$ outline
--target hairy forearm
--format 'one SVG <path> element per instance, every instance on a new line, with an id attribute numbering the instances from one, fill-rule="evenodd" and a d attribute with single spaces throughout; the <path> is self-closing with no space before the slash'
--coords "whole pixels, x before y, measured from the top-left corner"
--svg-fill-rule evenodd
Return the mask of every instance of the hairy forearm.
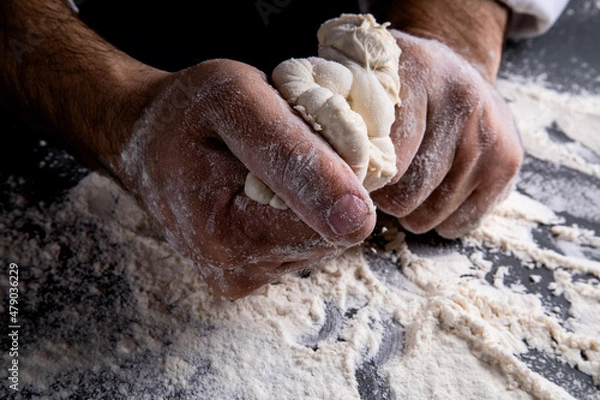
<path id="1" fill-rule="evenodd" d="M 362 4 L 366 11 L 372 12 L 380 21 L 390 21 L 392 27 L 414 35 L 437 40 L 446 44 L 476 67 L 489 82 L 493 81 L 497 74 L 501 59 L 506 27 L 510 11 L 502 4 L 493 0 L 364 0 Z"/>
<path id="2" fill-rule="evenodd" d="M 92 164 L 104 163 L 108 157 L 118 152 L 149 95 L 148 83 L 161 73 L 135 60 L 113 47 L 84 25 L 61 0 L 3 0 L 0 7 L 0 106 L 11 109 L 33 125 L 50 133 L 59 136 L 85 160 Z"/>

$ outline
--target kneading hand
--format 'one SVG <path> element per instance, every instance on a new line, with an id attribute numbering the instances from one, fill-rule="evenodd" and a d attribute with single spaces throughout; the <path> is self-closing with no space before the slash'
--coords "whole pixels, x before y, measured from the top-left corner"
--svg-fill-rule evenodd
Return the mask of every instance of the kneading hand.
<path id="1" fill-rule="evenodd" d="M 422 233 L 434 229 L 443 237 L 454 238 L 477 226 L 483 217 L 509 193 L 522 161 L 520 140 L 507 105 L 493 86 L 500 58 L 503 36 L 503 8 L 497 2 L 482 0 L 477 2 L 479 15 L 468 14 L 462 2 L 435 1 L 440 5 L 425 6 L 417 1 L 403 1 L 403 9 L 391 10 L 392 25 L 402 28 L 404 32 L 391 30 L 403 52 L 400 65 L 401 92 L 402 106 L 397 109 L 397 117 L 391 133 L 397 152 L 397 174 L 390 185 L 371 194 L 379 209 L 397 218 L 406 229 L 415 233 Z M 412 14 L 416 16 L 404 21 Z"/>
<path id="2" fill-rule="evenodd" d="M 367 193 L 352 171 L 339 157 L 287 104 L 268 83 L 261 72 L 245 64 L 226 60 L 213 60 L 165 77 L 158 92 L 134 127 L 133 133 L 120 158 L 113 161 L 112 169 L 158 222 L 170 242 L 193 260 L 216 294 L 228 297 L 242 296 L 288 272 L 307 268 L 315 263 L 335 256 L 348 247 L 363 240 L 374 228 L 375 212 Z M 272 188 L 291 209 L 278 210 L 251 200 L 244 193 L 244 183 L 249 170 Z"/>
<path id="3" fill-rule="evenodd" d="M 27 121 L 60 137 L 89 165 L 107 170 L 134 194 L 170 243 L 194 262 L 216 294 L 231 298 L 242 296 L 290 271 L 302 270 L 334 256 L 367 237 L 375 225 L 375 212 L 370 198 L 352 171 L 341 159 L 278 95 L 258 70 L 242 63 L 224 60 L 209 61 L 176 73 L 161 71 L 140 62 L 115 48 L 82 23 L 62 0 L 8 1 L 0 10 L 0 98 L 0 107 L 13 109 Z M 272 188 L 289 206 L 289 210 L 279 210 L 252 201 L 244 194 L 244 181 L 249 171 Z M 10 43 L 22 43 L 28 46 L 15 48 Z"/>

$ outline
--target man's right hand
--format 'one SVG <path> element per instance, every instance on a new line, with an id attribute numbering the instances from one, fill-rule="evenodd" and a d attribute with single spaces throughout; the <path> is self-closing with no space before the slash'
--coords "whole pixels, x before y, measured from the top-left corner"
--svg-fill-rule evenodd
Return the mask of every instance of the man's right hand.
<path id="1" fill-rule="evenodd" d="M 107 163 L 126 188 L 130 189 L 163 230 L 166 237 L 177 249 L 193 260 L 216 294 L 232 298 L 243 296 L 288 272 L 306 269 L 318 262 L 337 256 L 345 249 L 362 241 L 369 235 L 375 225 L 375 213 L 369 196 L 352 171 L 341 159 L 288 105 L 267 82 L 265 76 L 253 67 L 231 60 L 212 60 L 173 74 L 161 75 L 160 82 L 151 85 L 156 94 L 138 120 L 119 157 L 111 157 Z M 250 200 L 244 193 L 244 182 L 249 170 L 270 187 L 291 208 L 283 211 Z"/>
<path id="2" fill-rule="evenodd" d="M 375 223 L 375 213 L 367 193 L 350 169 L 332 149 L 300 119 L 267 82 L 263 74 L 254 68 L 238 62 L 223 60 L 209 61 L 176 73 L 160 71 L 142 63 L 115 48 L 82 23 L 61 0 L 0 1 L 0 52 L 7 57 L 0 58 L 0 106 L 12 109 L 33 125 L 60 136 L 82 160 L 94 167 L 104 166 L 132 193 L 155 220 L 169 241 L 197 264 L 216 294 L 232 298 L 242 296 L 290 271 L 305 269 L 322 260 L 333 257 L 368 236 Z M 291 207 L 284 211 L 254 202 L 244 194 L 244 181 L 250 170 Z"/>

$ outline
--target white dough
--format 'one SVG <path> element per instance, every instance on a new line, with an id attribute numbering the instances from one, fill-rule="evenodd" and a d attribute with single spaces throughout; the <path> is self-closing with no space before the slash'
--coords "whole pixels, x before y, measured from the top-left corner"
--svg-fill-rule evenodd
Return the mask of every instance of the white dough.
<path id="1" fill-rule="evenodd" d="M 351 168 L 369 192 L 382 188 L 396 173 L 396 158 L 394 146 L 389 136 L 391 127 L 395 119 L 395 107 L 400 104 L 398 67 L 401 50 L 386 28 L 387 24 L 379 25 L 371 14 L 343 14 L 338 18 L 326 21 L 317 32 L 319 43 L 318 58 L 302 59 L 291 59 L 283 62 L 275 68 L 272 75 L 273 83 L 281 94 L 298 112 L 332 147 Z M 263 204 L 276 202 L 282 209 L 283 201 L 254 175 L 249 174 L 245 188 L 246 195 Z"/>
<path id="2" fill-rule="evenodd" d="M 246 178 L 245 187 L 245 191 L 248 196 L 261 204 L 268 204 L 275 208 L 285 210 L 283 209 L 287 209 L 287 205 L 277 196 L 257 177 L 253 174 L 249 173 Z"/>

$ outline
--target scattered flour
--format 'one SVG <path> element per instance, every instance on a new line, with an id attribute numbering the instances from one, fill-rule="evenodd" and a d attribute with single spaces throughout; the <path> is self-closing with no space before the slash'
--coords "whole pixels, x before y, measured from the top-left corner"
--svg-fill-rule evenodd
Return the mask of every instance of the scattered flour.
<path id="1" fill-rule="evenodd" d="M 111 181 L 92 172 L 73 189 L 64 203 L 17 209 L 3 213 L 0 260 L 20 264 L 23 336 L 21 360 L 22 398 L 66 398 L 305 399 L 600 399 L 600 263 L 574 249 L 600 250 L 600 239 L 594 231 L 567 225 L 553 210 L 522 194 L 515 192 L 478 228 L 458 241 L 431 247 L 418 246 L 390 221 L 383 220 L 377 236 L 381 243 L 351 249 L 340 258 L 305 277 L 290 275 L 249 297 L 233 302 L 212 297 L 195 268 L 154 235 L 142 210 Z M 558 148 L 545 136 L 545 129 L 557 120 L 565 132 L 600 155 L 596 132 L 584 129 L 598 119 L 598 108 L 585 108 L 600 99 L 577 100 L 547 91 L 542 87 L 503 81 L 499 86 L 515 107 L 527 152 L 574 168 L 593 179 L 599 179 L 599 166 L 578 155 L 574 147 Z M 561 245 L 555 247 L 539 245 L 534 232 L 546 228 L 550 239 Z M 8 391 L 3 367 L 0 397 Z M 0 286 L 5 294 L 8 286 L 6 274 L 1 275 Z M 7 353 L 1 353 L 2 365 L 6 365 Z M 560 104 L 579 104 L 566 110 Z"/>
<path id="2" fill-rule="evenodd" d="M 543 87 L 540 83 L 524 82 L 517 80 L 499 80 L 498 89 L 509 102 L 519 130 L 522 134 L 523 144 L 528 153 L 537 158 L 559 163 L 600 179 L 600 136 L 597 131 L 600 124 L 600 97 L 587 94 L 579 94 L 559 93 Z M 567 143 L 563 141 L 557 142 L 552 140 L 548 130 L 554 124 L 572 141 Z"/>

